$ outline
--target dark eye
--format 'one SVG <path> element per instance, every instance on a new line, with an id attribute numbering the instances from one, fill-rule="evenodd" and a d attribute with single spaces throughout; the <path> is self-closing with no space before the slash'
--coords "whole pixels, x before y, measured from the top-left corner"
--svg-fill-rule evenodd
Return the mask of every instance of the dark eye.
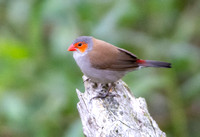
<path id="1" fill-rule="evenodd" d="M 82 43 L 79 43 L 78 45 L 79 47 L 82 46 Z"/>

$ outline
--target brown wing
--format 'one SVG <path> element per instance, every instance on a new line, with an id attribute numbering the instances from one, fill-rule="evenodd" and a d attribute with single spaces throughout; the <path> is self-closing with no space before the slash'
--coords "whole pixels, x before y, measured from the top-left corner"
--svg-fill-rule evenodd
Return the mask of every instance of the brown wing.
<path id="1" fill-rule="evenodd" d="M 94 68 L 112 70 L 121 71 L 130 70 L 134 68 L 138 67 L 138 64 L 136 63 L 137 57 L 133 54 L 123 49 L 113 46 L 113 45 L 103 41 L 93 38 L 93 49 L 88 54 L 90 58 L 91 63 Z"/>

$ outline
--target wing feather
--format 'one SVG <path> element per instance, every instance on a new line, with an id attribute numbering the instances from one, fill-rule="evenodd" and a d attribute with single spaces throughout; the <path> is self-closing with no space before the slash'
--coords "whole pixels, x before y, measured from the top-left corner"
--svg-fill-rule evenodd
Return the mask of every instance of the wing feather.
<path id="1" fill-rule="evenodd" d="M 101 69 L 112 70 L 116 71 L 120 71 L 131 70 L 139 66 L 138 65 L 137 62 L 136 64 L 137 58 L 135 55 L 128 51 L 114 46 L 113 45 L 103 41 L 93 38 L 93 50 L 88 53 L 89 55 L 90 60 L 91 64 L 94 68 Z M 99 52 L 100 51 L 102 52 Z"/>

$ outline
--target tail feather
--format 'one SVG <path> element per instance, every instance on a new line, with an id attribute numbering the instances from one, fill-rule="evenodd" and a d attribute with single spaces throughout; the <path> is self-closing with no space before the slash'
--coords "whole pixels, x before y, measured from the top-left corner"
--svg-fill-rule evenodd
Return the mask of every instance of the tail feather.
<path id="1" fill-rule="evenodd" d="M 151 60 L 139 60 L 137 61 L 139 65 L 139 66 L 150 67 L 156 67 L 167 68 L 171 68 L 171 63 L 164 62 Z"/>

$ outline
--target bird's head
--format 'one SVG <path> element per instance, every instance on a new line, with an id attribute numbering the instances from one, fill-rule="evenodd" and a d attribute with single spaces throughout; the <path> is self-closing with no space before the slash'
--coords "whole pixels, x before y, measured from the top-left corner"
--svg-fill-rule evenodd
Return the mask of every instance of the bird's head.
<path id="1" fill-rule="evenodd" d="M 79 54 L 84 54 L 91 50 L 93 45 L 93 41 L 91 36 L 81 36 L 77 38 L 76 38 L 73 43 L 72 43 L 68 49 L 68 51 L 73 51 L 81 53 Z"/>

